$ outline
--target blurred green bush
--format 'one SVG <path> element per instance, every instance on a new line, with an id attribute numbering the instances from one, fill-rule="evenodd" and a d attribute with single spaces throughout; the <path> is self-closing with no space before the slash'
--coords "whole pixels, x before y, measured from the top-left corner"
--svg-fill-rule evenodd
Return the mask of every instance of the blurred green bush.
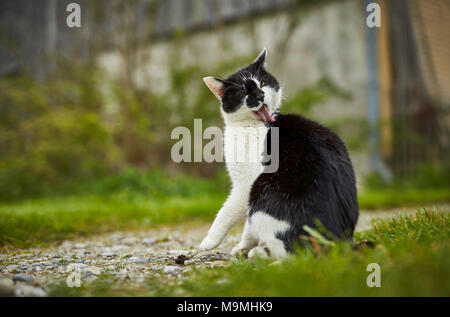
<path id="1" fill-rule="evenodd" d="M 180 66 L 175 59 L 171 66 L 170 75 L 171 93 L 156 94 L 128 82 L 124 83 L 123 78 L 111 78 L 92 65 L 57 60 L 57 72 L 43 82 L 36 81 L 22 73 L 3 78 L 0 83 L 0 201 L 9 201 L 53 193 L 68 192 L 91 182 L 107 187 L 115 182 L 109 178 L 108 185 L 102 181 L 112 175 L 117 175 L 116 183 L 128 183 L 134 191 L 139 183 L 141 187 L 151 186 L 150 182 L 155 182 L 168 194 L 177 189 L 180 184 L 170 184 L 163 180 L 181 172 L 213 177 L 222 164 L 174 164 L 170 158 L 170 149 L 175 140 L 171 140 L 170 135 L 173 128 L 177 126 L 193 127 L 194 118 L 203 118 L 203 125 L 222 125 L 217 100 L 203 85 L 201 78 L 206 74 L 197 67 Z M 223 73 L 243 62 L 242 59 L 234 59 L 217 66 L 211 73 Z M 141 177 L 135 177 L 138 170 L 142 172 L 162 168 L 169 172 L 162 176 L 153 172 Z M 185 185 L 183 193 L 188 195 L 194 188 Z M 200 186 L 204 191 L 208 186 Z"/>
<path id="2" fill-rule="evenodd" d="M 49 185 L 57 186 L 60 182 L 82 177 L 92 177 L 109 172 L 117 163 L 117 149 L 111 134 L 101 116 L 101 99 L 96 87 L 96 75 L 80 78 L 75 73 L 74 80 L 55 80 L 44 83 L 40 83 L 21 76 L 3 79 L 0 83 L 0 198 L 9 200 L 28 195 L 35 195 L 41 193 Z"/>

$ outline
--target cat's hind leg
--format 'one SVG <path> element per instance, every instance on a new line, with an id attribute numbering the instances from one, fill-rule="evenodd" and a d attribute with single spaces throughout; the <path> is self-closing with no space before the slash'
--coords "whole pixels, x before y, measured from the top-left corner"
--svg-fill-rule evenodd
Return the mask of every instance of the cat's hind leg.
<path id="1" fill-rule="evenodd" d="M 258 246 L 252 249 L 248 254 L 249 258 L 256 257 L 268 257 L 281 258 L 287 255 L 287 253 L 284 242 L 277 237 L 288 230 L 292 227 L 285 221 L 279 220 L 263 212 L 255 212 L 248 218 L 250 234 L 257 237 L 258 242 Z"/>
<path id="2" fill-rule="evenodd" d="M 276 238 L 275 238 L 265 242 L 264 242 L 253 248 L 249 251 L 248 256 L 250 258 L 260 257 L 265 258 L 271 257 L 274 258 L 282 258 L 286 256 L 287 252 L 284 243 L 280 240 Z"/>
<path id="3" fill-rule="evenodd" d="M 248 257 L 251 258 L 267 258 L 269 257 L 269 253 L 267 249 L 265 247 L 261 246 L 257 246 L 250 250 L 249 254 L 248 252 Z"/>

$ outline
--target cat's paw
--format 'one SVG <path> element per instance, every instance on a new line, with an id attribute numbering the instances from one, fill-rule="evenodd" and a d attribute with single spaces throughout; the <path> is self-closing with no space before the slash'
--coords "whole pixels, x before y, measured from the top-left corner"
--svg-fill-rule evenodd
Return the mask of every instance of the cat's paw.
<path id="1" fill-rule="evenodd" d="M 199 247 L 200 250 L 209 250 L 213 249 L 219 245 L 221 241 L 208 236 L 204 238 Z"/>
<path id="2" fill-rule="evenodd" d="M 239 244 L 238 244 L 231 250 L 230 254 L 233 256 L 238 256 L 240 254 L 246 256 L 248 254 L 249 250 L 249 248 L 243 247 Z"/>
<path id="3" fill-rule="evenodd" d="M 249 251 L 248 256 L 250 258 L 267 258 L 269 257 L 269 253 L 266 247 L 261 246 L 257 246 L 255 247 Z"/>
<path id="4" fill-rule="evenodd" d="M 260 257 L 263 258 L 273 258 L 280 259 L 286 256 L 287 254 L 286 250 L 282 241 L 276 239 L 265 243 L 261 244 L 251 249 L 247 256 L 250 258 Z"/>

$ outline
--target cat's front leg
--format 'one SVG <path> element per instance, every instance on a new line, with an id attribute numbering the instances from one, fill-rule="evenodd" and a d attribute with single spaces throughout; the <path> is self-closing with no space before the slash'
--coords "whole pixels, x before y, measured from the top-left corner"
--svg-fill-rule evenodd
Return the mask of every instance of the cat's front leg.
<path id="1" fill-rule="evenodd" d="M 248 219 L 245 224 L 241 240 L 238 245 L 235 246 L 231 251 L 231 255 L 239 255 L 237 254 L 247 255 L 250 250 L 257 245 L 258 240 L 257 239 L 251 232 L 249 229 L 249 224 Z"/>
<path id="2" fill-rule="evenodd" d="M 219 211 L 207 235 L 200 244 L 200 249 L 205 250 L 209 250 L 215 248 L 221 243 L 225 236 L 232 227 L 242 221 L 247 216 L 248 204 L 248 189 L 238 187 L 234 187 L 223 206 Z"/>

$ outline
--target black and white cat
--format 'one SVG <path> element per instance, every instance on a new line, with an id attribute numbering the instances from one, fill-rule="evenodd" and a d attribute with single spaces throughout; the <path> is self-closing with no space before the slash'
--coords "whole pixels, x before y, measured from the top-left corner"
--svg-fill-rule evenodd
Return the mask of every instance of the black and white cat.
<path id="1" fill-rule="evenodd" d="M 282 89 L 277 81 L 265 68 L 266 50 L 264 49 L 254 62 L 223 80 L 212 77 L 204 78 L 205 83 L 222 103 L 221 111 L 225 122 L 224 141 L 224 150 L 227 167 L 232 183 L 231 193 L 217 215 L 207 235 L 201 243 L 200 248 L 206 250 L 217 247 L 233 225 L 237 224 L 247 217 L 241 241 L 232 251 L 232 254 L 244 253 L 248 252 L 249 257 L 264 256 L 282 257 L 293 250 L 293 245 L 299 241 L 299 235 L 308 235 L 304 230 L 304 225 L 315 228 L 318 220 L 327 230 L 329 238 L 351 239 L 359 216 L 354 171 L 345 146 L 341 139 L 328 129 L 301 116 L 292 114 L 284 115 L 277 113 L 281 103 Z M 237 162 L 230 157 L 232 143 L 230 139 L 235 136 L 235 128 L 256 128 L 265 131 L 265 135 L 243 135 L 243 137 L 251 136 L 260 145 L 264 145 L 266 137 L 270 142 L 270 127 L 278 127 L 279 166 L 277 172 L 265 173 L 262 161 L 267 162 L 262 156 L 259 162 L 249 161 Z M 241 134 L 253 134 L 256 129 L 241 129 Z M 246 147 L 245 152 L 261 147 Z"/>

